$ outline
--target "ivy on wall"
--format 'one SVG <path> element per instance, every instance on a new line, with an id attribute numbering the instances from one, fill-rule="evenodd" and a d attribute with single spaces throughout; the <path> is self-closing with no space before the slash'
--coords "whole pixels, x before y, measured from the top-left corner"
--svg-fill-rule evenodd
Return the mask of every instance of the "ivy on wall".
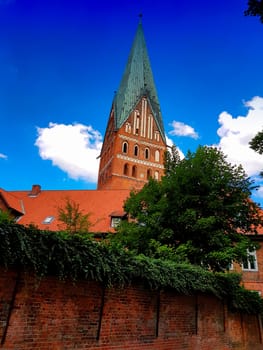
<path id="1" fill-rule="evenodd" d="M 136 255 L 132 252 L 124 249 L 119 244 L 93 240 L 89 235 L 69 235 L 63 232 L 43 231 L 39 230 L 34 227 L 26 227 L 12 223 L 0 223 L 0 265 L 9 268 L 23 269 L 32 271 L 41 277 L 51 275 L 63 279 L 79 280 L 86 279 L 100 282 L 109 287 L 114 285 L 124 287 L 136 281 L 144 284 L 153 289 L 165 289 L 170 288 L 181 294 L 210 293 L 227 302 L 232 309 L 254 314 L 263 313 L 263 301 L 256 292 L 249 291 L 240 286 L 240 275 L 235 273 L 214 273 L 190 264 L 180 264 L 167 260 L 150 258 L 143 255 Z"/>

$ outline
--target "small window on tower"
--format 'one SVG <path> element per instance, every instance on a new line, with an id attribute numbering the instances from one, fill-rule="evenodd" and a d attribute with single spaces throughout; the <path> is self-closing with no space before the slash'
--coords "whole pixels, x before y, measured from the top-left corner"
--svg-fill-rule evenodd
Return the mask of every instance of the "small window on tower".
<path id="1" fill-rule="evenodd" d="M 126 162 L 126 164 L 124 164 L 124 170 L 123 171 L 124 175 L 128 175 L 129 171 L 129 166 Z"/>
<path id="2" fill-rule="evenodd" d="M 155 152 L 155 161 L 158 162 L 159 162 L 160 158 L 160 153 L 157 149 Z"/>
<path id="3" fill-rule="evenodd" d="M 128 151 L 128 143 L 127 142 L 123 142 L 122 148 L 122 152 L 126 154 Z"/>
<path id="4" fill-rule="evenodd" d="M 159 180 L 159 172 L 157 171 L 155 171 L 154 176 L 155 180 Z"/>
<path id="5" fill-rule="evenodd" d="M 134 165 L 132 168 L 132 177 L 137 177 L 137 167 Z"/>
<path id="6" fill-rule="evenodd" d="M 147 172 L 147 180 L 149 180 L 150 179 L 152 175 L 150 174 L 152 174 L 151 169 L 148 169 Z"/>
<path id="7" fill-rule="evenodd" d="M 136 144 L 134 147 L 134 155 L 137 156 L 138 156 L 139 152 L 139 148 Z"/>
<path id="8" fill-rule="evenodd" d="M 145 159 L 149 159 L 150 155 L 150 151 L 147 147 L 145 150 Z"/>

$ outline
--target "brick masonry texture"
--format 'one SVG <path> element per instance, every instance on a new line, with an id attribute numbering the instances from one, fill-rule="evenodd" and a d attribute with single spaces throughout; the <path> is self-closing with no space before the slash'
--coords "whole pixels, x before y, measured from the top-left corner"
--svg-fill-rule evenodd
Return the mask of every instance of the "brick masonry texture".
<path id="1" fill-rule="evenodd" d="M 96 282 L 84 281 L 74 283 L 70 281 L 64 282 L 52 277 L 39 279 L 29 273 L 0 269 L 0 349 L 25 350 L 33 349 L 44 350 L 82 350 L 86 349 L 95 350 L 135 350 L 139 349 L 158 350 L 228 350 L 232 349 L 253 350 L 262 350 L 262 322 L 256 315 L 245 315 L 230 312 L 224 303 L 212 296 L 202 294 L 193 296 L 187 296 L 179 295 L 172 291 L 152 291 L 139 284 L 123 288 L 110 288 L 104 289 L 102 285 Z"/>

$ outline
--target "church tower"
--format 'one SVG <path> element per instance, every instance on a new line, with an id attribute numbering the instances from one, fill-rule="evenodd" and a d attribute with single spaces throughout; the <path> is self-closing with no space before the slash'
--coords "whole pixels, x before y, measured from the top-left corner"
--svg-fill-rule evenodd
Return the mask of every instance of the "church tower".
<path id="1" fill-rule="evenodd" d="M 112 106 L 109 118 L 101 152 L 98 180 L 98 189 L 141 189 L 150 177 L 160 179 L 164 172 L 164 153 L 166 149 L 166 145 L 165 136 L 161 112 L 147 50 L 142 25 L 143 24 L 139 23 L 122 80 L 118 90 L 115 95 Z"/>

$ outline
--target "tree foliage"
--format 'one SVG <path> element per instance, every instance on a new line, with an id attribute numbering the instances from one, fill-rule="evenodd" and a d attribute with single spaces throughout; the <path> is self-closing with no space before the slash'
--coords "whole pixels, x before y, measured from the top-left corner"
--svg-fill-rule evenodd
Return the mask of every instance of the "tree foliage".
<path id="1" fill-rule="evenodd" d="M 70 234 L 83 233 L 88 233 L 90 229 L 91 223 L 89 219 L 90 214 L 83 214 L 82 210 L 80 208 L 79 204 L 69 198 L 65 198 L 65 202 L 63 206 L 58 207 L 58 219 L 60 222 L 60 229 L 65 231 Z"/>
<path id="2" fill-rule="evenodd" d="M 251 149 L 252 149 L 258 153 L 261 154 L 263 154 L 263 131 L 259 131 L 249 143 Z"/>
<path id="3" fill-rule="evenodd" d="M 248 16 L 257 16 L 259 17 L 261 22 L 263 23 L 263 0 L 248 0 L 248 7 L 246 11 L 245 9 L 245 15 Z"/>
<path id="4" fill-rule="evenodd" d="M 227 162 L 223 153 L 215 148 L 205 147 L 199 147 L 195 153 L 188 152 L 184 160 L 178 161 L 177 157 L 168 159 L 168 170 L 160 182 L 151 179 L 140 192 L 132 192 L 125 204 L 125 210 L 133 220 L 120 225 L 115 240 L 119 241 L 128 248 L 153 257 L 160 257 L 160 251 L 163 256 L 173 256 L 174 261 L 184 261 L 217 271 L 225 270 L 233 261 L 240 262 L 247 257 L 247 250 L 254 247 L 252 241 L 246 237 L 246 233 L 256 233 L 256 228 L 262 221 L 257 205 L 249 199 L 251 192 L 254 187 L 241 166 L 234 166 Z"/>
<path id="5" fill-rule="evenodd" d="M 9 211 L 4 211 L 0 209 L 0 224 L 3 223 L 13 223 L 15 221 L 13 217 L 12 216 Z"/>
<path id="6" fill-rule="evenodd" d="M 180 161 L 180 156 L 178 150 L 174 144 L 170 149 L 165 152 L 164 160 L 165 174 L 167 176 L 168 176 L 174 172 L 176 168 Z"/>
<path id="7" fill-rule="evenodd" d="M 249 143 L 250 148 L 252 149 L 261 155 L 263 154 L 263 131 L 259 131 Z M 260 174 L 261 177 L 263 177 L 263 171 L 261 171 Z"/>

